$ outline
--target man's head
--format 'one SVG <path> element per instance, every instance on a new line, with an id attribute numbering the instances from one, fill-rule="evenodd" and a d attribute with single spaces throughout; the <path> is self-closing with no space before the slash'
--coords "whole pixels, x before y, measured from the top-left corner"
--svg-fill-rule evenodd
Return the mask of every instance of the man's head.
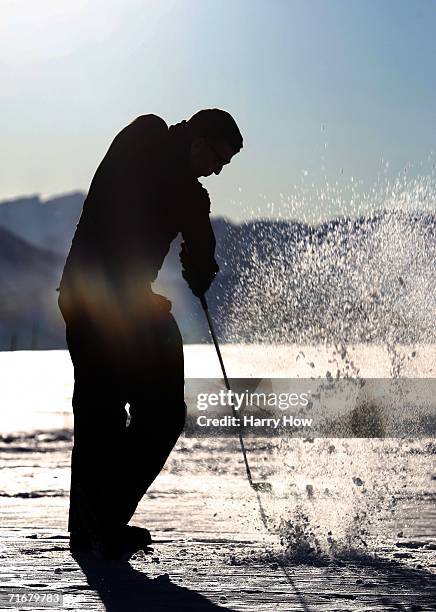
<path id="1" fill-rule="evenodd" d="M 232 157 L 242 149 L 243 140 L 237 125 L 231 115 L 225 111 L 218 109 L 205 109 L 194 114 L 187 122 L 191 137 L 191 145 L 190 152 L 192 169 L 196 177 L 209 176 L 213 173 L 218 175 L 224 165 L 230 163 Z"/>

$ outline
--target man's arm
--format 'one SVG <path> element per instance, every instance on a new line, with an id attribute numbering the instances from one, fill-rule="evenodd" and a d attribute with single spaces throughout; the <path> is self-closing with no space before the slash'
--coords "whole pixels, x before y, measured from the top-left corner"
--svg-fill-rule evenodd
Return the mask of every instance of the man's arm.
<path id="1" fill-rule="evenodd" d="M 195 295 L 199 297 L 208 290 L 218 271 L 219 267 L 215 259 L 215 252 L 216 242 L 209 216 L 210 212 L 210 201 L 206 190 L 200 186 L 201 191 L 195 200 L 195 205 L 187 210 L 182 223 L 182 234 L 183 240 L 180 258 L 182 265 L 182 274 Z"/>

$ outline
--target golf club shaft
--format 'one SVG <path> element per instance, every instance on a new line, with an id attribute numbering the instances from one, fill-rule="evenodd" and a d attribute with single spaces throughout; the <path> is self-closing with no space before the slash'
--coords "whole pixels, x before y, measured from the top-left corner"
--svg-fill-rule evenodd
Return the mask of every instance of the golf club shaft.
<path id="1" fill-rule="evenodd" d="M 231 392 L 229 381 L 226 372 L 224 364 L 212 321 L 205 296 L 201 294 L 200 301 L 206 316 L 213 341 L 223 374 L 224 380 L 227 390 Z M 249 484 L 252 486 L 253 484 L 250 468 L 248 462 L 244 443 L 242 435 L 241 426 L 239 426 L 238 431 L 240 444 L 244 459 Z M 231 402 L 232 411 L 234 416 L 238 418 L 233 402 Z"/>

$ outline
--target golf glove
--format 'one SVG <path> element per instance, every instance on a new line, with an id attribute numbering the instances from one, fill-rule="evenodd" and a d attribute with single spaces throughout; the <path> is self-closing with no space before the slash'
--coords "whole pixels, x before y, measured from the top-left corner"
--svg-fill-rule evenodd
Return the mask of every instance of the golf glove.
<path id="1" fill-rule="evenodd" d="M 184 242 L 181 245 L 181 250 L 179 256 L 182 266 L 182 275 L 188 284 L 191 290 L 195 296 L 200 297 L 206 293 L 219 270 L 219 267 L 214 259 L 210 266 L 206 269 L 199 265 L 194 263 L 191 258 Z"/>

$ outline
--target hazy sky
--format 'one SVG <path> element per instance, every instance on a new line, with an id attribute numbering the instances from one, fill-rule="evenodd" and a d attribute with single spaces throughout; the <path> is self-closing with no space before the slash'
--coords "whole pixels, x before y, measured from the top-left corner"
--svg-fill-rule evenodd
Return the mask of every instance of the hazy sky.
<path id="1" fill-rule="evenodd" d="M 322 193 L 321 214 L 331 206 L 325 184 L 369 189 L 379 176 L 395 177 L 411 162 L 410 176 L 420 174 L 431 176 L 436 142 L 436 0 L 0 0 L 0 118 L 1 138 L 0 199 L 34 193 L 49 195 L 87 188 L 99 162 L 115 134 L 137 115 L 154 112 L 172 124 L 205 107 L 219 107 L 232 112 L 244 136 L 244 149 L 220 175 L 204 181 L 212 197 L 213 213 L 240 220 L 253 209 L 256 215 L 275 213 L 280 199 L 298 197 L 307 190 L 312 200 Z"/>

